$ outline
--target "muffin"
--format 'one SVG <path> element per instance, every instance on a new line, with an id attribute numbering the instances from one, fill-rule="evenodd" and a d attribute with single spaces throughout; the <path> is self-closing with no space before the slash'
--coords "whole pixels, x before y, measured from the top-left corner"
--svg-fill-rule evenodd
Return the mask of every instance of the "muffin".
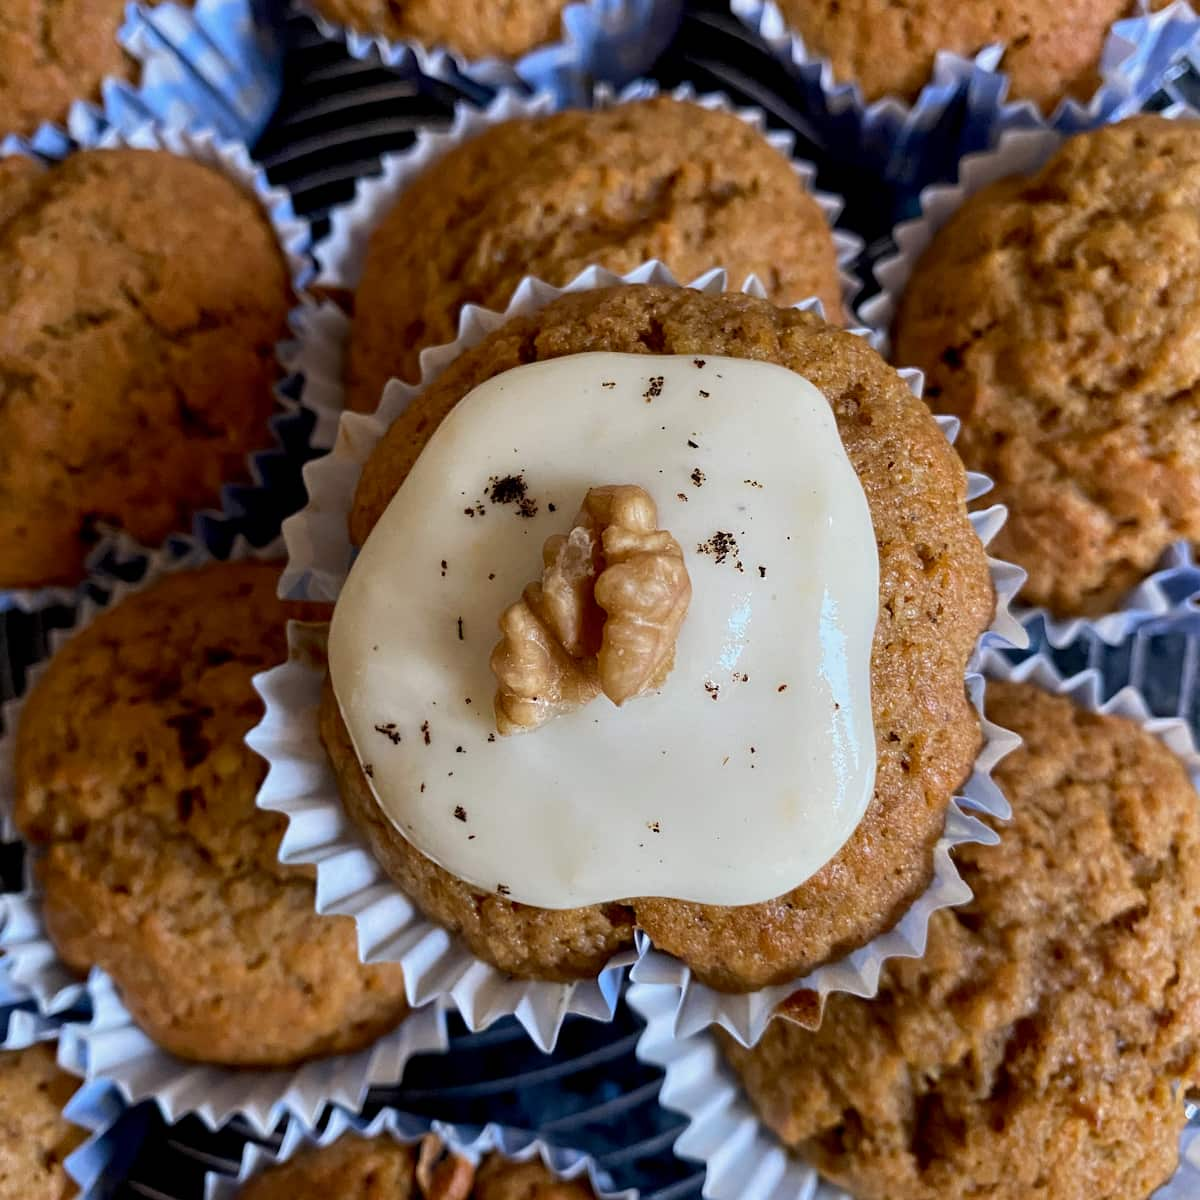
<path id="1" fill-rule="evenodd" d="M 104 613 L 57 652 L 25 703 L 17 732 L 15 822 L 34 848 L 47 930 L 66 965 L 82 974 L 95 964 L 109 973 L 138 1025 L 163 1048 L 184 1059 L 233 1066 L 282 1066 L 364 1047 L 398 1024 L 406 1013 L 400 967 L 361 965 L 352 920 L 317 916 L 311 870 L 277 861 L 284 819 L 254 807 L 266 767 L 242 740 L 263 710 L 251 676 L 287 658 L 285 621 L 306 611 L 276 600 L 277 566 L 249 561 L 171 574 Z"/>
<path id="2" fill-rule="evenodd" d="M 267 422 L 274 406 L 275 344 L 285 333 L 290 294 L 287 265 L 259 202 L 216 169 L 164 151 L 81 151 L 47 170 L 6 164 L 0 215 L 0 530 L 0 588 L 77 583 L 98 524 L 115 523 L 143 542 L 154 543 L 188 525 L 192 511 L 218 502 L 221 483 L 247 478 L 246 454 L 271 442 Z"/>
<path id="3" fill-rule="evenodd" d="M 758 275 L 774 303 L 789 304 L 818 295 L 832 321 L 843 315 L 834 238 L 823 213 L 786 159 L 756 130 L 732 114 L 665 97 L 605 108 L 526 117 L 496 124 L 434 162 L 399 198 L 371 235 L 356 298 L 347 361 L 347 404 L 356 411 L 374 412 L 389 377 L 417 380 L 421 348 L 454 340 L 460 308 L 467 302 L 503 310 L 520 280 L 528 274 L 561 287 L 590 265 L 599 265 L 620 274 L 658 258 L 683 282 L 721 265 L 738 286 L 750 272 Z"/>
<path id="4" fill-rule="evenodd" d="M 78 1190 L 63 1166 L 65 1159 L 85 1140 L 85 1131 L 66 1120 L 62 1110 L 76 1089 L 76 1082 L 57 1067 L 53 1050 L 44 1043 L 19 1051 L 0 1051 L 0 1200 L 64 1200 L 78 1195 Z"/>
<path id="5" fill-rule="evenodd" d="M 567 295 L 535 314 L 514 319 L 463 355 L 399 415 L 366 462 L 350 514 L 350 541 L 363 547 L 437 428 L 469 391 L 513 368 L 599 351 L 680 356 L 705 390 L 710 356 L 757 360 L 797 371 L 821 392 L 816 399 L 845 451 L 851 480 L 862 493 L 866 535 L 877 547 L 879 610 L 861 645 L 864 674 L 869 675 L 865 752 L 875 764 L 873 793 L 864 798 L 865 814 L 839 852 L 804 883 L 768 902 L 729 906 L 650 898 L 558 909 L 508 901 L 505 888 L 472 886 L 417 850 L 382 810 L 347 730 L 341 702 L 327 687 L 321 714 L 322 734 L 348 811 L 390 876 L 430 918 L 461 937 L 476 955 L 515 976 L 564 981 L 596 975 L 613 954 L 631 945 L 635 924 L 647 930 L 656 946 L 681 958 L 701 981 L 727 992 L 791 982 L 819 964 L 844 955 L 893 925 L 932 878 L 932 852 L 954 791 L 968 775 L 980 744 L 980 727 L 963 687 L 967 659 L 993 612 L 994 596 L 982 545 L 966 518 L 964 470 L 925 407 L 865 342 L 805 313 L 738 294 L 706 295 L 687 289 L 631 286 Z M 769 588 L 766 565 L 742 564 L 734 543 L 722 569 Z M 735 673 L 723 687 L 764 687 L 768 704 L 789 685 Z M 676 515 L 695 509 L 705 475 L 698 469 L 674 503 Z M 482 531 L 530 512 L 487 515 L 468 500 L 465 515 Z M 762 742 L 743 750 L 738 769 L 768 766 Z M 442 707 L 422 732 L 435 749 L 448 712 Z M 654 414 L 657 379 L 633 409 Z M 721 684 L 705 684 L 703 704 L 720 699 Z M 386 724 L 376 728 L 389 740 L 407 732 Z M 714 540 L 694 555 L 727 554 Z M 468 839 L 470 812 L 455 813 Z M 442 561 L 442 575 L 452 578 L 458 564 Z M 746 504 L 760 483 L 746 478 Z M 690 435 L 682 454 L 701 453 Z M 383 756 L 389 747 L 377 738 L 370 748 Z M 669 773 L 660 787 L 680 790 Z M 431 778 L 428 804 L 442 785 Z M 508 500 L 495 485 L 490 500 Z"/>
<path id="6" fill-rule="evenodd" d="M 997 483 L 988 500 L 1006 504 L 1010 515 L 995 550 L 1030 572 L 1024 598 L 1061 616 L 1094 616 L 1112 609 L 1155 565 L 1172 541 L 1200 538 L 1200 358 L 1194 348 L 1197 324 L 1196 279 L 1200 272 L 1200 125 L 1145 115 L 1070 139 L 1036 175 L 1003 179 L 973 195 L 938 233 L 917 264 L 899 307 L 894 331 L 895 359 L 926 371 L 926 399 L 936 410 L 960 416 L 964 425 L 958 446 L 968 467 L 987 472 Z"/>
<path id="7" fill-rule="evenodd" d="M 348 1134 L 327 1146 L 307 1148 L 291 1159 L 254 1177 L 239 1191 L 240 1200 L 322 1200 L 336 1193 L 340 1200 L 374 1200 L 375 1196 L 404 1200 L 593 1200 L 594 1193 L 585 1181 L 562 1181 L 537 1159 L 520 1164 L 491 1153 L 475 1168 L 464 1158 L 447 1153 L 433 1134 L 416 1144 L 403 1144 L 384 1136 L 369 1139 Z"/>
<path id="8" fill-rule="evenodd" d="M 117 34 L 125 18 L 126 0 L 8 0 L 0 27 L 0 134 L 31 135 L 44 122 L 63 123 L 74 100 L 100 101 L 102 81 L 108 77 L 133 79 L 138 66 L 118 44 Z"/>
<path id="9" fill-rule="evenodd" d="M 1010 98 L 1030 100 L 1048 113 L 1067 97 L 1086 102 L 1100 84 L 1098 69 L 1104 44 L 1113 22 L 1141 11 L 1131 0 L 1070 0 L 1062 5 L 1043 0 L 964 0 L 952 5 L 930 5 L 919 0 L 776 0 L 788 24 L 801 35 L 809 52 L 830 60 L 837 79 L 857 82 L 868 102 L 894 95 L 913 101 L 932 77 L 937 53 L 942 50 L 969 57 L 997 42 L 1006 48 L 1000 67 L 1010 80 Z"/>
<path id="10" fill-rule="evenodd" d="M 989 683 L 988 715 L 1022 735 L 1025 745 L 999 763 L 994 778 L 1012 799 L 1014 817 L 997 845 L 959 850 L 962 872 L 975 893 L 968 905 L 933 914 L 925 958 L 888 963 L 874 1001 L 832 995 L 818 1033 L 776 1020 L 753 1051 L 722 1041 L 761 1116 L 782 1140 L 861 1200 L 953 1200 L 958 1197 L 1143 1200 L 1174 1172 L 1185 1115 L 1182 1091 L 1200 1081 L 1200 827 L 1195 793 L 1180 762 L 1158 740 L 1128 720 L 1086 712 L 1029 684 Z"/>
<path id="11" fill-rule="evenodd" d="M 443 47 L 469 60 L 489 58 L 516 58 L 540 46 L 562 39 L 561 16 L 569 0 L 525 0 L 521 3 L 452 4 L 436 3 L 431 0 L 407 0 L 402 6 L 388 0 L 313 0 L 314 9 L 328 20 L 361 32 L 396 40 L 414 41 L 432 47 Z"/>

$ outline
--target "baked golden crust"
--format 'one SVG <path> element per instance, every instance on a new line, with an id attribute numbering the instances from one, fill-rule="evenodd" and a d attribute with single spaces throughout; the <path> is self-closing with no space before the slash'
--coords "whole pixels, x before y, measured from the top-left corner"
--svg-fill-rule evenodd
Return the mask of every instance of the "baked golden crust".
<path id="1" fill-rule="evenodd" d="M 76 583 L 98 522 L 115 522 L 149 545 L 188 525 L 195 510 L 217 502 L 221 484 L 247 478 L 246 453 L 270 443 L 267 421 L 274 407 L 275 343 L 285 335 L 290 289 L 285 262 L 272 229 L 256 200 L 217 170 L 165 151 L 80 151 L 48 170 L 19 176 L 21 199 L 0 201 L 0 565 L 0 587 Z"/>
<path id="2" fill-rule="evenodd" d="M 895 359 L 924 369 L 929 404 L 964 419 L 959 448 L 968 466 L 990 474 L 998 485 L 987 501 L 1006 503 L 1010 517 L 994 548 L 1030 571 L 1023 598 L 1063 615 L 1096 615 L 1112 609 L 1153 567 L 1175 539 L 1200 539 L 1200 132 L 1199 124 L 1147 115 L 1070 139 L 1038 174 L 999 181 L 970 198 L 942 229 L 921 259 L 901 303 L 895 329 Z"/>
<path id="3" fill-rule="evenodd" d="M 1031 685 L 988 683 L 988 716 L 1024 736 L 1025 746 L 1001 762 L 994 775 L 1013 803 L 1014 818 L 994 847 L 966 846 L 957 853 L 976 897 L 967 906 L 934 914 L 925 959 L 889 962 L 874 1001 L 832 995 L 817 1034 L 775 1020 L 753 1052 L 722 1039 L 764 1121 L 789 1145 L 862 1200 L 1026 1200 L 1033 1195 L 1063 1200 L 1143 1200 L 1174 1171 L 1185 1109 L 1179 1089 L 1200 1082 L 1200 802 L 1182 766 L 1161 742 L 1127 720 L 1088 713 Z"/>
<path id="4" fill-rule="evenodd" d="M 470 60 L 492 57 L 515 58 L 542 45 L 562 39 L 561 15 L 569 0 L 488 0 L 379 0 L 314 0 L 314 7 L 328 19 L 351 28 L 395 40 L 412 40 L 430 47 L 445 47 Z"/>
<path id="5" fill-rule="evenodd" d="M 361 546 L 438 423 L 467 392 L 488 378 L 522 363 L 588 351 L 728 355 L 769 360 L 803 373 L 829 398 L 850 460 L 859 474 L 872 514 L 880 559 L 880 607 L 872 658 L 872 687 L 878 758 L 875 796 L 853 837 L 828 865 L 796 890 L 766 904 L 728 908 L 652 898 L 564 911 L 542 910 L 483 895 L 430 862 L 398 834 L 373 800 L 331 694 L 326 695 L 321 725 L 347 808 L 386 869 L 430 917 L 461 935 L 476 954 L 515 975 L 561 980 L 594 974 L 615 950 L 631 942 L 635 919 L 661 948 L 681 957 L 706 984 L 740 992 L 793 979 L 865 942 L 894 923 L 932 877 L 932 846 L 940 834 L 950 798 L 971 769 L 980 741 L 978 721 L 963 688 L 967 658 L 992 614 L 994 598 L 983 549 L 965 516 L 965 471 L 924 407 L 865 342 L 809 315 L 736 294 L 708 298 L 694 291 L 636 286 L 582 293 L 560 299 L 537 315 L 512 321 L 460 358 L 395 421 L 364 467 L 350 520 L 351 540 Z"/>
<path id="6" fill-rule="evenodd" d="M 77 1082 L 57 1067 L 53 1048 L 44 1043 L 19 1051 L 0 1051 L 0 1200 L 67 1200 L 78 1195 L 78 1189 L 63 1166 L 65 1158 L 83 1142 L 87 1133 L 64 1118 L 62 1110 L 77 1088 Z"/>
<path id="7" fill-rule="evenodd" d="M 16 818 L 21 831 L 45 852 L 37 864 L 47 929 L 66 964 L 82 973 L 95 963 L 111 974 L 136 1021 L 159 1045 L 184 1058 L 231 1065 L 288 1065 L 307 1058 L 359 1049 L 396 1025 L 407 1012 L 399 966 L 362 966 L 351 919 L 318 916 L 310 868 L 282 866 L 276 858 L 285 819 L 254 807 L 266 766 L 242 741 L 263 709 L 250 678 L 286 658 L 285 620 L 306 611 L 275 599 L 278 565 L 244 562 L 173 574 L 108 611 L 59 650 L 27 700 L 16 736 Z"/>
<path id="8" fill-rule="evenodd" d="M 836 78 L 858 82 L 867 101 L 894 94 L 912 100 L 932 77 L 936 53 L 944 49 L 970 58 L 989 45 L 1000 43 L 1007 47 L 999 68 L 1009 77 L 1011 97 L 1032 100 L 1048 113 L 1064 98 L 1089 99 L 1099 84 L 1098 68 L 1107 33 L 1115 20 L 1138 11 L 1132 0 L 956 0 L 952 4 L 933 0 L 777 0 L 789 25 L 801 34 L 810 52 L 831 60 Z"/>
<path id="9" fill-rule="evenodd" d="M 356 411 L 375 411 L 388 378 L 418 379 L 420 348 L 454 340 L 460 308 L 468 302 L 502 310 L 525 274 L 562 287 L 587 266 L 598 265 L 622 274 L 651 259 L 661 259 L 682 282 L 722 265 L 738 287 L 749 273 L 758 274 L 773 301 L 787 305 L 817 295 L 833 321 L 843 317 L 835 245 L 825 216 L 784 158 L 757 131 L 733 115 L 662 97 L 600 110 L 576 110 L 512 120 L 491 127 L 433 163 L 405 192 L 371 235 L 361 282 L 357 290 L 347 361 L 347 404 Z"/>
<path id="10" fill-rule="evenodd" d="M 453 1161 L 458 1170 L 444 1173 L 453 1179 L 433 1177 L 419 1166 L 422 1152 L 433 1147 L 401 1144 L 386 1136 L 369 1139 L 345 1135 L 327 1147 L 306 1149 L 287 1162 L 271 1168 L 252 1178 L 240 1192 L 240 1200 L 328 1200 L 335 1195 L 339 1200 L 593 1200 L 594 1193 L 585 1182 L 558 1180 L 539 1160 L 516 1164 L 494 1153 L 486 1157 L 474 1172 L 464 1158 Z"/>

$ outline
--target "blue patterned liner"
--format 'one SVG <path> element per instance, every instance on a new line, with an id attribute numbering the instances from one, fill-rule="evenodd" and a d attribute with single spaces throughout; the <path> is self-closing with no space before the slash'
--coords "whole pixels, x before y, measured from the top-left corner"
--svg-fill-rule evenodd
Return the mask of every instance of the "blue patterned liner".
<path id="1" fill-rule="evenodd" d="M 967 156 L 960 162 L 956 183 L 931 185 L 921 191 L 918 202 L 919 216 L 898 225 L 892 233 L 897 250 L 874 266 L 880 291 L 859 308 L 859 318 L 874 331 L 876 344 L 887 354 L 890 330 L 902 295 L 919 258 L 941 228 L 968 197 L 999 178 L 1037 171 L 1069 135 L 1051 129 L 1017 129 L 1004 132 L 994 149 Z M 1065 647 L 1087 633 L 1115 646 L 1148 621 L 1200 611 L 1200 572 L 1189 544 L 1183 540 L 1168 548 L 1157 568 L 1128 595 L 1118 611 L 1093 618 L 1058 618 L 1043 608 L 1013 607 L 1026 629 L 1043 635 L 1053 648 Z M 1161 114 L 1174 119 L 1200 117 L 1196 110 L 1177 102 Z"/>
<path id="2" fill-rule="evenodd" d="M 1086 104 L 1068 98 L 1048 117 L 1029 101 L 1007 101 L 1008 79 L 1003 72 L 1003 45 L 988 46 L 970 58 L 944 51 L 939 53 L 930 79 L 914 102 L 893 96 L 867 103 L 857 83 L 835 79 L 832 64 L 809 50 L 800 35 L 789 27 L 775 0 L 732 0 L 732 10 L 789 70 L 795 80 L 806 112 L 826 135 L 826 146 L 857 146 L 859 160 L 899 187 L 913 187 L 950 174 L 959 156 L 988 147 L 999 132 L 1009 128 L 1050 128 L 1069 133 L 1092 127 L 1139 110 L 1158 87 L 1170 65 L 1194 43 L 1200 31 L 1200 19 L 1186 0 L 1178 0 L 1160 12 L 1149 14 L 1145 0 L 1138 0 L 1138 15 L 1113 24 L 1100 64 L 1101 86 Z"/>
<path id="3" fill-rule="evenodd" d="M 682 0 L 589 0 L 568 4 L 562 15 L 562 41 L 535 49 L 515 60 L 495 58 L 470 61 L 444 47 L 429 47 L 413 41 L 397 41 L 336 25 L 316 11 L 312 4 L 298 0 L 299 9 L 311 17 L 322 36 L 342 42 L 353 57 L 364 60 L 375 58 L 396 71 L 421 73 L 475 91 L 475 100 L 487 100 L 489 89 L 516 88 L 551 92 L 560 104 L 582 103 L 594 82 L 601 81 L 623 85 L 644 73 L 668 45 L 680 22 Z"/>
<path id="4" fill-rule="evenodd" d="M 204 1200 L 235 1200 L 241 1186 L 257 1172 L 287 1161 L 303 1148 L 328 1146 L 343 1136 L 355 1136 L 367 1139 L 388 1138 L 407 1145 L 416 1142 L 432 1132 L 443 1142 L 447 1149 L 475 1163 L 492 1151 L 519 1163 L 537 1158 L 561 1180 L 586 1179 L 599 1200 L 639 1200 L 636 1189 L 613 1190 L 607 1176 L 588 1155 L 551 1145 L 529 1133 L 489 1124 L 481 1129 L 414 1117 L 390 1108 L 383 1109 L 370 1120 L 341 1108 L 332 1108 L 327 1121 L 319 1131 L 290 1119 L 282 1132 L 263 1144 L 247 1143 L 235 1177 L 210 1171 L 205 1178 Z"/>
<path id="5" fill-rule="evenodd" d="M 314 274 L 310 226 L 295 215 L 289 193 L 271 185 L 264 170 L 252 160 L 244 143 L 225 139 L 210 129 L 171 129 L 145 122 L 126 132 L 109 126 L 94 107 L 76 106 L 67 129 L 45 125 L 30 139 L 10 136 L 0 141 L 0 156 L 21 155 L 56 164 L 77 149 L 129 147 L 164 151 L 193 158 L 217 168 L 256 196 L 273 226 L 286 259 L 298 306 L 291 317 L 312 305 L 306 290 Z M 264 448 L 248 455 L 247 482 L 223 487 L 219 509 L 205 509 L 194 514 L 191 534 L 220 556 L 226 553 L 247 517 L 247 509 L 287 461 L 290 447 L 307 446 L 312 421 L 292 392 L 285 364 L 293 352 L 290 338 L 277 346 L 281 379 L 275 390 L 277 410 L 263 436 Z M 30 612 L 53 605 L 76 604 L 89 584 L 104 587 L 104 579 L 127 575 L 128 565 L 150 553 L 128 535 L 110 527 L 101 531 L 101 539 L 86 560 L 87 577 L 79 586 L 0 590 L 0 613 L 13 608 Z"/>
<path id="6" fill-rule="evenodd" d="M 705 1166 L 705 1200 L 853 1200 L 848 1194 L 823 1180 L 815 1169 L 792 1154 L 761 1124 L 711 1033 L 701 1030 L 682 1035 L 677 1032 L 678 987 L 670 983 L 636 983 L 628 990 L 628 1003 L 647 1023 L 636 1050 L 638 1058 L 666 1072 L 659 1099 L 664 1106 L 687 1116 L 689 1123 L 674 1145 L 676 1154 Z M 1176 716 L 1160 717 L 1136 687 L 1127 685 L 1112 693 L 1114 681 L 1096 670 L 1087 670 L 1065 679 L 1050 658 L 1037 653 L 1016 664 L 993 649 L 984 654 L 983 669 L 988 678 L 1026 680 L 1055 693 L 1069 696 L 1083 708 L 1129 717 L 1160 738 L 1182 760 L 1195 784 L 1200 785 L 1200 753 L 1188 724 Z M 1150 1200 L 1193 1200 L 1200 1195 L 1200 1116 L 1192 1105 L 1188 1111 L 1190 1122 L 1181 1135 L 1179 1165 L 1174 1176 L 1151 1196 Z M 1196 682 L 1194 669 L 1184 690 L 1190 694 Z"/>
<path id="7" fill-rule="evenodd" d="M 0 1006 L 9 994 L 24 1002 L 19 1019 L 26 1029 L 61 1031 L 59 1060 L 63 1068 L 87 1081 L 86 1096 L 104 1099 L 106 1090 L 132 1104 L 152 1099 L 169 1123 L 194 1112 L 213 1130 L 239 1112 L 263 1136 L 287 1113 L 311 1125 L 328 1102 L 359 1108 L 371 1086 L 397 1084 L 409 1059 L 418 1054 L 443 1052 L 449 1046 L 443 1011 L 435 1005 L 412 1012 L 396 1029 L 361 1051 L 274 1070 L 237 1069 L 183 1061 L 158 1048 L 138 1027 L 119 999 L 114 983 L 102 970 L 93 969 L 85 982 L 78 979 L 60 959 L 43 923 L 39 890 L 29 865 L 31 851 L 26 852 L 26 884 L 21 892 L 0 895 Z M 51 634 L 51 654 L 105 610 L 169 573 L 198 567 L 214 558 L 200 539 L 179 537 L 157 553 L 143 555 L 138 583 L 111 581 L 102 602 L 90 597 L 80 605 L 74 626 Z M 3 705 L 3 735 L 0 739 L 0 840 L 13 839 L 12 808 L 16 792 L 14 750 L 24 697 Z M 258 549 L 239 538 L 224 558 L 278 560 L 283 550 L 278 542 Z M 26 696 L 47 667 L 41 662 L 28 673 Z"/>

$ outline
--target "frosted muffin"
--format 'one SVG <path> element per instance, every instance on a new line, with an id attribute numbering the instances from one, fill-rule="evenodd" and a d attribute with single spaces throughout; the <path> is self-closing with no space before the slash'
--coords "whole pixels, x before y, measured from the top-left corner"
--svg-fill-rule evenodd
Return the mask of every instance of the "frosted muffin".
<path id="1" fill-rule="evenodd" d="M 593 1200 L 594 1193 L 586 1181 L 562 1181 L 537 1159 L 518 1164 L 493 1152 L 476 1167 L 460 1156 L 449 1154 L 433 1134 L 418 1143 L 405 1145 L 385 1136 L 366 1138 L 347 1134 L 325 1147 L 306 1149 L 293 1158 L 254 1177 L 239 1191 L 240 1200 L 324 1200 L 335 1193 L 342 1200 L 373 1200 L 377 1197 L 399 1200 Z"/>
<path id="2" fill-rule="evenodd" d="M 193 511 L 219 503 L 221 484 L 248 479 L 247 453 L 271 444 L 268 420 L 274 409 L 275 344 L 286 332 L 291 293 L 285 260 L 271 225 L 256 198 L 216 169 L 171 153 L 121 149 L 77 152 L 49 169 L 5 163 L 0 214 L 0 323 L 4 330 L 0 376 L 0 588 L 77 583 L 100 524 L 121 526 L 142 543 L 157 544 L 170 533 L 189 527 Z"/>
<path id="3" fill-rule="evenodd" d="M 1111 609 L 1151 570 L 1172 541 L 1200 538 L 1200 358 L 1195 349 L 1199 313 L 1194 299 L 1200 268 L 1200 125 L 1146 115 L 1070 139 L 1034 176 L 1003 179 L 972 195 L 941 229 L 917 264 L 900 304 L 894 331 L 895 359 L 926 372 L 926 399 L 935 410 L 955 414 L 964 422 L 958 446 L 968 466 L 991 475 L 997 486 L 988 501 L 1007 504 L 1010 517 L 996 544 L 997 552 L 1025 567 L 1030 576 L 1022 597 L 1061 616 L 1095 616 Z"/>
<path id="4" fill-rule="evenodd" d="M 109 973 L 136 1022 L 158 1044 L 181 1058 L 233 1066 L 285 1066 L 319 1056 L 361 1049 L 398 1024 L 407 1013 L 400 967 L 362 965 L 351 920 L 317 916 L 311 873 L 277 862 L 284 820 L 254 806 L 266 767 L 243 740 L 262 712 L 251 676 L 286 658 L 285 621 L 306 611 L 276 600 L 277 565 L 244 562 L 175 573 L 121 602 L 63 645 L 31 692 L 17 729 L 15 821 L 39 853 L 36 862 L 46 928 L 66 965 L 82 974 L 96 964 Z"/>
<path id="5" fill-rule="evenodd" d="M 975 761 L 981 730 L 963 689 L 966 661 L 995 606 L 984 550 L 965 515 L 963 467 L 926 409 L 865 342 L 803 313 L 740 295 L 634 286 L 565 296 L 534 315 L 514 319 L 455 362 L 399 415 L 365 464 L 350 517 L 350 540 L 362 549 L 335 609 L 321 730 L 348 810 L 390 876 L 430 918 L 460 936 L 477 956 L 516 976 L 564 981 L 593 975 L 642 928 L 709 985 L 736 992 L 787 982 L 888 930 L 927 884 L 949 801 Z M 723 796 L 762 796 L 761 824 L 743 823 Z"/>
<path id="6" fill-rule="evenodd" d="M 970 58 L 993 43 L 1006 46 L 1000 68 L 1010 79 L 1010 98 L 1031 100 L 1048 113 L 1069 96 L 1086 102 L 1099 86 L 1098 70 L 1104 43 L 1113 22 L 1141 11 L 1131 0 L 1000 0 L 960 0 L 955 4 L 935 5 L 916 0 L 776 0 L 788 24 L 799 33 L 810 53 L 831 60 L 836 78 L 858 83 L 868 101 L 896 95 L 913 101 L 932 77 L 937 53 L 944 50 Z"/>
<path id="7" fill-rule="evenodd" d="M 371 235 L 357 293 L 347 361 L 347 406 L 359 411 L 374 412 L 388 378 L 417 379 L 419 350 L 455 339 L 460 308 L 468 302 L 503 310 L 520 280 L 528 274 L 560 287 L 593 264 L 621 273 L 658 258 L 683 282 L 721 265 L 736 285 L 755 272 L 775 303 L 789 304 L 817 295 L 831 319 L 841 320 L 842 310 L 835 244 L 826 218 L 784 157 L 759 132 L 732 114 L 663 97 L 607 108 L 519 118 L 492 126 L 437 160 L 404 192 Z"/>
<path id="8" fill-rule="evenodd" d="M 1026 744 L 999 763 L 994 777 L 1011 798 L 1014 816 L 997 846 L 965 848 L 958 853 L 975 897 L 966 905 L 933 914 L 925 958 L 888 963 L 875 1000 L 833 995 L 816 1034 L 776 1021 L 753 1051 L 721 1039 L 761 1116 L 782 1140 L 861 1200 L 953 1200 L 966 1197 L 1143 1200 L 1174 1173 L 1185 1116 L 1182 1092 L 1200 1081 L 1200 822 L 1197 797 L 1180 763 L 1163 744 L 1131 721 L 1087 712 L 1030 684 L 988 683 L 988 716 L 1021 734 Z"/>
<path id="9" fill-rule="evenodd" d="M 0 1051 L 0 1200 L 66 1200 L 80 1193 L 64 1166 L 65 1159 L 85 1140 L 86 1132 L 63 1117 L 63 1109 L 75 1091 L 78 1083 L 57 1066 L 52 1046 L 38 1044 L 21 1051 Z"/>

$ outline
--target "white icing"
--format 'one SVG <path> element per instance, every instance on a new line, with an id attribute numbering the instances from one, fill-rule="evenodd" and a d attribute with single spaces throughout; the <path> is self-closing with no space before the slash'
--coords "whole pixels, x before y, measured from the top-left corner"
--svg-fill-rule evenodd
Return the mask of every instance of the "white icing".
<path id="1" fill-rule="evenodd" d="M 437 429 L 361 550 L 336 606 L 329 643 L 330 674 L 341 710 L 381 808 L 408 841 L 456 876 L 522 903 L 555 909 L 649 895 L 730 906 L 765 901 L 798 886 L 835 855 L 861 820 L 874 786 L 875 742 L 870 701 L 870 654 L 877 614 L 878 558 L 866 498 L 843 449 L 828 402 L 805 378 L 777 365 L 740 359 L 593 353 L 535 363 L 500 374 L 466 395 Z M 694 590 L 670 675 L 661 690 L 617 708 L 602 697 L 523 736 L 496 735 L 489 659 L 500 614 L 540 572 L 544 538 L 568 529 L 590 485 L 641 484 L 658 503 L 659 522 L 683 547 Z M 519 473 L 535 516 L 489 500 L 490 481 Z M 699 550 L 720 531 L 737 541 L 722 558 Z"/>

